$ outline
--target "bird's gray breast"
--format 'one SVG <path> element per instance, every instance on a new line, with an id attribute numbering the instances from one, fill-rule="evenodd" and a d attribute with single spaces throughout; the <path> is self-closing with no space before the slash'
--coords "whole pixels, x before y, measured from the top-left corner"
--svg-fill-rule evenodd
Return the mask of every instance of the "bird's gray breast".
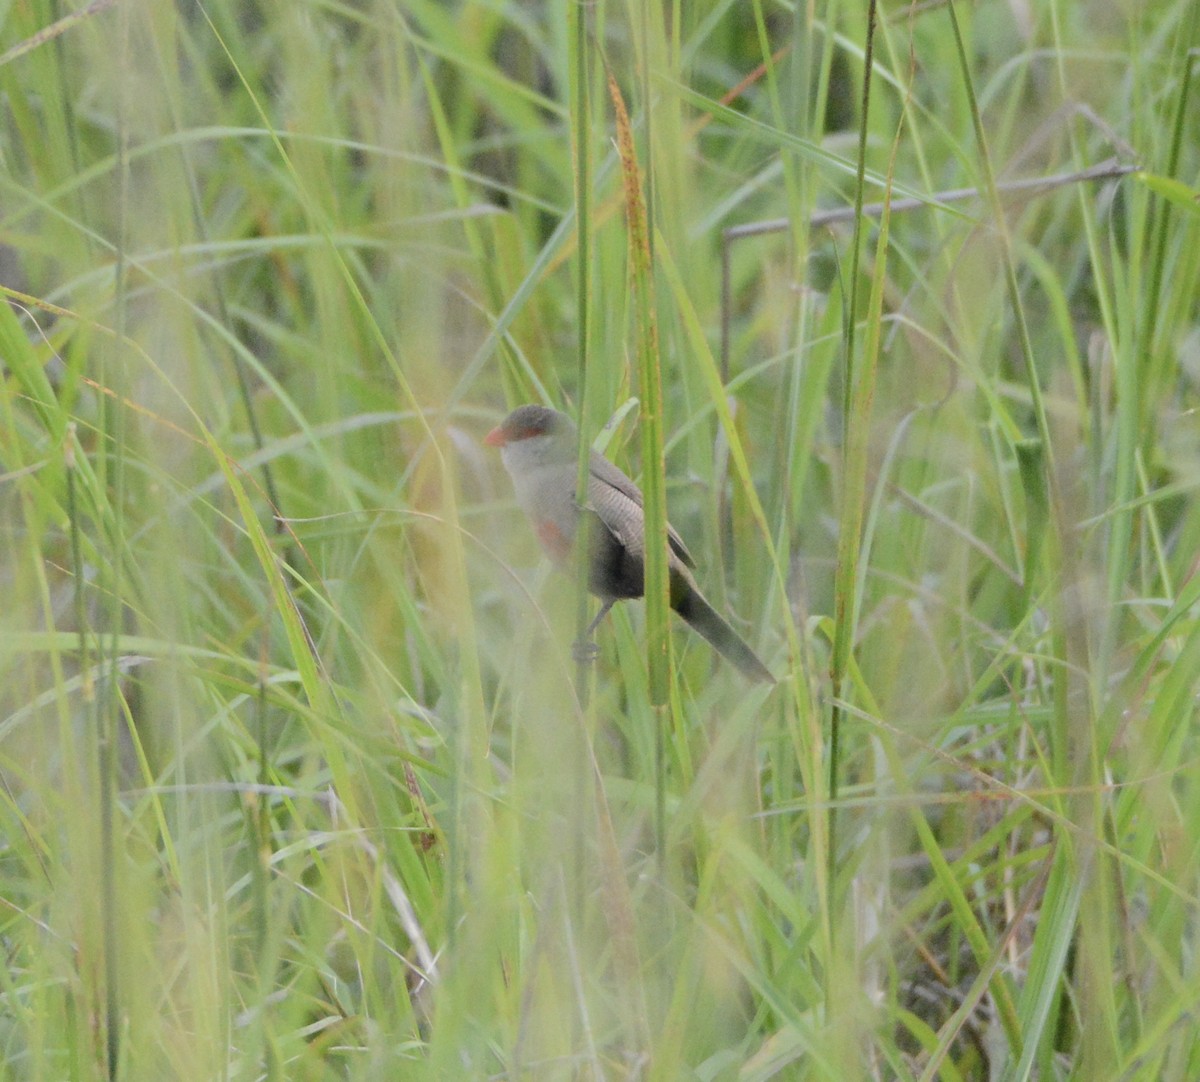
<path id="1" fill-rule="evenodd" d="M 518 507 L 537 525 L 551 525 L 567 538 L 573 538 L 577 527 L 578 513 L 575 498 L 574 472 L 560 464 L 547 464 L 519 470 L 513 472 L 514 491 Z"/>

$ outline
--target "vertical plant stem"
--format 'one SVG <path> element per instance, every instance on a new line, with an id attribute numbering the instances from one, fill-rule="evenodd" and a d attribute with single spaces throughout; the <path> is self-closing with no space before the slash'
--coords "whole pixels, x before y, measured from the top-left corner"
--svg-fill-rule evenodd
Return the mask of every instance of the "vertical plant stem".
<path id="1" fill-rule="evenodd" d="M 642 50 L 637 71 L 644 127 L 643 182 L 642 186 L 646 264 L 634 279 L 643 283 L 638 296 L 639 378 L 643 393 L 643 411 L 649 404 L 658 423 L 656 432 L 643 425 L 643 471 L 659 485 L 661 520 L 648 518 L 646 536 L 660 538 L 662 543 L 646 546 L 661 561 L 657 571 L 662 579 L 652 578 L 647 564 L 647 598 L 651 581 L 663 603 L 656 616 L 654 637 L 648 635 L 652 696 L 655 712 L 655 817 L 659 873 L 665 871 L 666 829 L 666 728 L 670 721 L 670 712 L 666 709 L 668 700 L 669 635 L 667 550 L 666 541 L 665 466 L 663 455 L 661 388 L 654 281 L 655 269 L 655 227 L 653 109 L 650 87 L 651 52 L 658 42 L 657 34 L 652 35 L 650 8 L 655 0 L 642 0 L 639 13 Z M 661 657 L 660 686 L 655 693 L 654 655 Z"/>
<path id="2" fill-rule="evenodd" d="M 127 6 L 120 8 L 116 32 L 118 61 L 116 116 L 117 128 L 117 209 L 114 278 L 116 323 L 111 370 L 101 375 L 101 384 L 117 391 L 117 405 L 106 411 L 108 424 L 101 423 L 100 430 L 109 436 L 111 471 L 108 490 L 111 512 L 110 558 L 106 562 L 108 608 L 105 694 L 94 697 L 99 743 L 99 776 L 98 809 L 101 837 L 100 870 L 101 874 L 105 964 L 107 1068 L 110 1081 L 117 1078 L 121 1061 L 122 995 L 120 976 L 121 951 L 115 825 L 119 764 L 118 735 L 121 706 L 120 645 L 124 614 L 121 577 L 125 551 L 124 530 L 126 426 L 122 402 L 126 383 L 122 353 L 126 339 L 127 315 L 127 259 L 129 180 L 129 143 L 127 86 L 130 16 Z"/>
<path id="3" fill-rule="evenodd" d="M 667 553 L 662 423 L 662 393 L 652 275 L 652 252 L 647 206 L 630 119 L 619 87 L 610 69 L 607 83 L 616 115 L 618 147 L 621 159 L 632 287 L 634 295 L 641 413 L 643 488 L 646 532 L 645 577 L 647 640 L 651 704 L 659 707 L 667 701 L 669 639 L 667 617 Z"/>
<path id="4" fill-rule="evenodd" d="M 876 3 L 872 0 L 868 6 L 855 197 L 855 220 L 849 277 L 846 285 L 845 368 L 842 409 L 843 427 L 843 477 L 835 591 L 835 624 L 831 674 L 831 711 L 828 782 L 829 801 L 828 858 L 831 863 L 836 860 L 837 846 L 836 824 L 842 724 L 845 713 L 843 695 L 855 636 L 858 566 L 865 497 L 865 458 L 860 471 L 854 468 L 856 445 L 861 444 L 864 456 L 867 431 L 861 431 L 854 414 L 858 375 L 856 354 L 857 288 L 864 221 L 863 208 Z M 828 879 L 830 894 L 826 904 L 833 911 L 834 874 L 831 866 Z"/>
<path id="5" fill-rule="evenodd" d="M 590 308 L 591 286 L 591 119 L 588 6 L 571 3 L 568 10 L 572 26 L 570 63 L 573 94 L 574 146 L 573 160 L 578 254 L 576 280 L 579 441 L 575 500 L 580 508 L 587 504 L 590 450 L 588 412 L 588 374 L 591 331 Z M 594 665 L 582 652 L 589 622 L 590 597 L 588 588 L 591 516 L 583 515 L 581 519 L 580 542 L 576 547 L 576 587 L 575 640 L 579 651 L 576 658 L 576 693 L 579 706 L 573 765 L 574 791 L 582 802 L 591 790 L 589 711 Z M 571 818 L 572 881 L 570 893 L 574 911 L 574 924 L 581 936 L 586 931 L 589 862 L 586 825 L 589 820 L 582 807 L 576 807 Z"/>
<path id="6" fill-rule="evenodd" d="M 590 105 L 587 10 L 584 5 L 572 4 L 569 8 L 569 17 L 573 25 L 571 58 L 572 86 L 574 93 L 574 193 L 576 210 L 577 258 L 576 292 L 577 316 L 577 393 L 579 405 L 579 438 L 576 495 L 577 504 L 581 507 L 587 504 L 590 446 L 587 403 L 590 315 L 591 214 Z M 577 546 L 577 581 L 576 642 L 582 644 L 589 621 L 588 562 L 589 539 L 584 536 L 584 543 Z M 581 654 L 577 661 L 577 691 L 581 705 L 586 710 L 589 697 L 589 675 L 593 667 Z M 585 534 L 588 519 L 584 518 Z"/>

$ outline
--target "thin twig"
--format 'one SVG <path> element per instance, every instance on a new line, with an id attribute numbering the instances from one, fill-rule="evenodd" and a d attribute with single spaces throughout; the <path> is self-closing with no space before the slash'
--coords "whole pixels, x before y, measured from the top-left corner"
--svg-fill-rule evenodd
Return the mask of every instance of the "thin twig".
<path id="1" fill-rule="evenodd" d="M 1140 164 L 1118 162 L 1113 158 L 1084 170 L 998 183 L 995 188 L 1002 195 L 1026 193 L 1037 194 L 1075 183 L 1124 177 L 1142 168 Z M 972 187 L 945 190 L 924 198 L 900 198 L 891 203 L 891 212 L 895 213 L 965 201 L 984 195 L 980 189 Z M 779 218 L 729 227 L 722 232 L 723 240 L 786 231 L 792 226 L 787 218 Z M 843 206 L 816 211 L 810 218 L 810 227 L 817 228 L 840 222 L 854 220 L 854 207 Z M 864 204 L 861 211 L 865 217 L 878 217 L 884 209 L 884 202 Z"/>
<path id="2" fill-rule="evenodd" d="M 728 227 L 722 231 L 721 266 L 721 333 L 720 362 L 723 379 L 728 383 L 733 300 L 731 247 L 734 241 L 742 238 L 784 232 L 792 227 L 788 218 L 775 218 Z M 1121 178 L 1140 169 L 1142 165 L 1110 159 L 1084 170 L 998 183 L 996 189 L 1000 195 L 1039 194 L 1076 183 Z M 925 198 L 910 197 L 894 200 L 889 208 L 891 213 L 901 213 L 927 207 L 939 207 L 980 197 L 983 193 L 977 187 L 944 190 Z M 850 205 L 816 211 L 809 219 L 809 228 L 819 228 L 855 219 L 855 208 Z M 883 213 L 884 203 L 879 202 L 862 205 L 861 212 L 866 217 L 877 217 Z"/>

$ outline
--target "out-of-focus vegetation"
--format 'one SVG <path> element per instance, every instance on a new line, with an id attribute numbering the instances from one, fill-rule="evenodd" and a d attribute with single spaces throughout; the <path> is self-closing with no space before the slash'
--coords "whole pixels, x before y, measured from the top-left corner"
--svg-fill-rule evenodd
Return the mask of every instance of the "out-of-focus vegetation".
<path id="1" fill-rule="evenodd" d="M 78 9 L 32 0 L 0 9 L 0 711 L 0 1056 L 9 1079 L 1198 1079 L 1198 1027 L 1200 552 L 1200 115 L 1196 88 L 1200 8 L 1190 0 L 882 3 L 870 30 L 864 3 L 658 2 L 100 3 Z M 639 477 L 646 371 L 659 374 L 669 516 L 699 560 L 699 580 L 782 679 L 753 688 L 675 620 L 666 701 L 650 693 L 643 604 L 622 605 L 600 630 L 601 658 L 581 681 L 569 648 L 578 614 L 571 579 L 549 572 L 481 435 L 516 402 L 542 400 L 575 413 L 589 434 L 624 409 L 606 452 Z M 631 258 L 620 147 L 635 156 L 649 221 L 649 263 Z M 608 73 L 631 117 L 619 131 Z"/>

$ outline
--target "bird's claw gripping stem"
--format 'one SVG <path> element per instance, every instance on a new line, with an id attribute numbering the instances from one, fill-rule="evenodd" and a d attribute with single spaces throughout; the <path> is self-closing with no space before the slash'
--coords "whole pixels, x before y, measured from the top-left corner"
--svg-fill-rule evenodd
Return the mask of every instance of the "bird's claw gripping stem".
<path id="1" fill-rule="evenodd" d="M 600 651 L 598 644 L 590 640 L 580 640 L 572 643 L 572 655 L 575 661 L 582 664 L 593 663 L 599 657 Z"/>

